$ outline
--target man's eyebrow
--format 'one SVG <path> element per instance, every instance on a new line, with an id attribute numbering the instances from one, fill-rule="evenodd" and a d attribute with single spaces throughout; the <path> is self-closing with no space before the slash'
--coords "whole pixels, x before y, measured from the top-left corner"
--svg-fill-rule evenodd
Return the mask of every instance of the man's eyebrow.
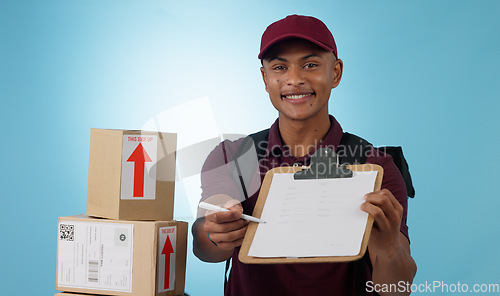
<path id="1" fill-rule="evenodd" d="M 289 61 L 287 59 L 276 56 L 272 57 L 268 60 L 268 62 L 272 62 L 274 60 L 283 61 L 281 62 L 285 62 Z"/>
<path id="2" fill-rule="evenodd" d="M 318 57 L 320 56 L 314 53 L 313 53 L 311 54 L 310 54 L 301 58 L 301 60 L 305 60 L 312 57 Z"/>

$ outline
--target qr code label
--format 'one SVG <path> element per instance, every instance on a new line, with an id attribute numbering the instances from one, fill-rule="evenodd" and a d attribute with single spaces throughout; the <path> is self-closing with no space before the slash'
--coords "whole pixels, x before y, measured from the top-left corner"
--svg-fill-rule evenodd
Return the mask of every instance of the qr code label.
<path id="1" fill-rule="evenodd" d="M 60 240 L 69 241 L 74 241 L 74 225 L 68 224 L 60 224 Z"/>

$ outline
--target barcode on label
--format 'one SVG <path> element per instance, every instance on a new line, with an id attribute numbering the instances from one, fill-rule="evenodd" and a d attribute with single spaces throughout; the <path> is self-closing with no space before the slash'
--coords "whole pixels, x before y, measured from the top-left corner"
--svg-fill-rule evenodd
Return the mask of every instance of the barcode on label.
<path id="1" fill-rule="evenodd" d="M 98 260 L 89 260 L 88 263 L 88 282 L 97 283 L 98 283 L 99 279 L 99 266 Z"/>
<path id="2" fill-rule="evenodd" d="M 70 241 L 74 241 L 74 225 L 68 224 L 60 224 L 60 240 Z"/>

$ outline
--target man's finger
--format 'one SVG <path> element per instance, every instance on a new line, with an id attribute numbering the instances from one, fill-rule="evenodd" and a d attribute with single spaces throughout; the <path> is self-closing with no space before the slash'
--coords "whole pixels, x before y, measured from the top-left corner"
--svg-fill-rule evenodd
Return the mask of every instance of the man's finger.
<path id="1" fill-rule="evenodd" d="M 361 210 L 362 210 L 373 216 L 375 222 L 375 226 L 381 230 L 385 231 L 389 231 L 391 229 L 391 225 L 390 222 L 385 213 L 381 208 L 375 205 L 368 202 L 366 202 L 361 205 Z"/>
<path id="2" fill-rule="evenodd" d="M 233 242 L 243 238 L 247 230 L 247 227 L 244 227 L 244 228 L 229 232 L 225 233 L 210 233 L 210 239 L 214 242 L 218 244 L 223 243 Z"/>
<path id="3" fill-rule="evenodd" d="M 390 201 L 393 207 L 397 209 L 401 208 L 401 210 L 403 209 L 401 204 L 399 202 L 390 191 L 386 189 L 383 189 L 373 193 L 384 197 L 385 197 Z"/>
<path id="4" fill-rule="evenodd" d="M 242 213 L 242 212 L 235 210 L 228 210 L 230 211 L 212 212 L 206 214 L 209 214 L 205 216 L 205 219 L 212 222 L 217 223 L 224 223 L 236 221 L 240 219 L 241 219 Z"/>
<path id="5" fill-rule="evenodd" d="M 211 233 L 224 233 L 237 230 L 243 228 L 248 225 L 248 221 L 240 219 L 232 222 L 222 223 L 217 223 L 206 220 L 204 226 L 204 231 Z"/>
<path id="6" fill-rule="evenodd" d="M 244 239 L 242 238 L 241 238 L 237 240 L 232 242 L 220 242 L 218 245 L 218 247 L 224 250 L 231 250 L 242 245 Z"/>
<path id="7" fill-rule="evenodd" d="M 233 199 L 226 202 L 223 207 L 231 210 L 235 210 L 241 212 L 243 212 L 243 208 L 240 202 L 236 200 Z"/>
<path id="8" fill-rule="evenodd" d="M 381 208 L 385 215 L 392 220 L 401 220 L 403 208 L 399 203 L 392 195 L 389 191 L 385 190 L 380 191 L 374 192 L 366 195 L 366 202 L 367 202 Z"/>

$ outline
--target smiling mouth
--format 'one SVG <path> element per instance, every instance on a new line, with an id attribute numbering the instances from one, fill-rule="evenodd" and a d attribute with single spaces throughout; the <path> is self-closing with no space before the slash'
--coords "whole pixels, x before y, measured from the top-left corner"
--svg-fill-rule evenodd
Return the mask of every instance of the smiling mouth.
<path id="1" fill-rule="evenodd" d="M 298 100 L 314 95 L 314 93 L 308 93 L 304 94 L 300 94 L 286 95 L 282 95 L 283 100 L 284 99 L 291 100 Z"/>

